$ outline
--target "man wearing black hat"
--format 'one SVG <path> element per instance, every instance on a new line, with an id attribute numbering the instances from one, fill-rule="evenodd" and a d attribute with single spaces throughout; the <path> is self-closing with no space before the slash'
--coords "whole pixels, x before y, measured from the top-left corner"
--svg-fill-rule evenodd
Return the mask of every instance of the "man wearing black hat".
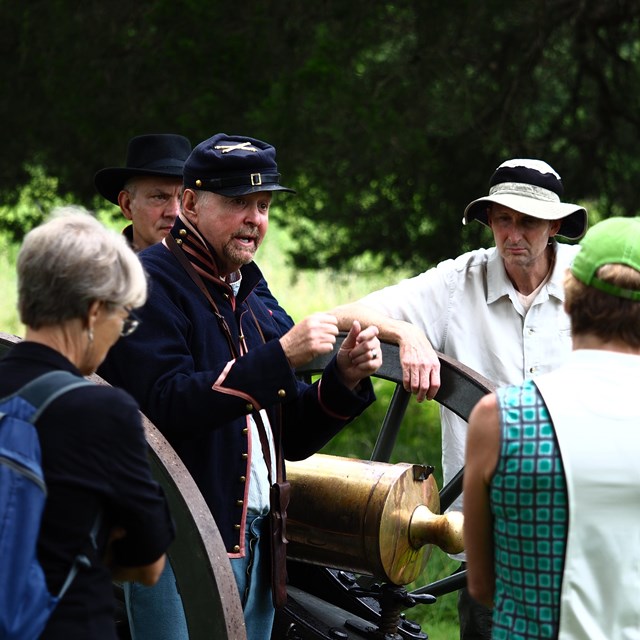
<path id="1" fill-rule="evenodd" d="M 369 377 L 382 364 L 376 326 L 362 330 L 355 321 L 338 354 L 313 386 L 301 382 L 295 375 L 295 368 L 332 349 L 338 333 L 336 317 L 325 313 L 314 314 L 284 333 L 254 289 L 263 276 L 253 260 L 267 230 L 269 209 L 274 191 L 292 192 L 281 184 L 273 146 L 249 137 L 218 134 L 196 146 L 185 163 L 182 210 L 170 234 L 163 241 L 139 254 L 151 281 L 149 300 L 140 312 L 139 330 L 112 352 L 99 373 L 113 384 L 129 389 L 145 413 L 167 437 L 189 469 L 213 513 L 232 564 L 243 606 L 249 640 L 269 639 L 274 612 L 269 577 L 270 536 L 265 534 L 270 510 L 285 516 L 286 504 L 278 505 L 272 497 L 274 483 L 285 489 L 283 459 L 304 459 L 318 450 L 375 399 Z M 275 562 L 274 602 L 281 605 L 285 579 Z M 154 615 L 162 619 L 164 604 L 157 601 Z"/>
<path id="2" fill-rule="evenodd" d="M 98 192 L 110 202 L 119 206 L 123 214 L 131 223 L 123 232 L 135 250 L 139 251 L 160 241 L 168 234 L 179 212 L 183 165 L 191 150 L 191 143 L 186 137 L 174 134 L 148 134 L 134 137 L 128 142 L 126 167 L 110 167 L 99 170 L 93 179 Z"/>
<path id="3" fill-rule="evenodd" d="M 533 159 L 512 159 L 501 164 L 491 177 L 489 195 L 471 202 L 465 209 L 463 223 L 477 219 L 493 231 L 495 246 L 489 249 L 479 249 L 443 262 L 415 277 L 372 293 L 357 302 L 334 309 L 342 329 L 357 317 L 365 327 L 371 322 L 379 327 L 381 338 L 399 343 L 405 389 L 416 394 L 418 401 L 434 398 L 440 384 L 439 362 L 434 349 L 457 359 L 497 384 L 520 384 L 524 379 L 553 369 L 564 362 L 571 352 L 570 322 L 563 308 L 563 276 L 577 251 L 577 246 L 556 243 L 554 236 L 559 235 L 574 240 L 581 238 L 587 227 L 587 213 L 583 207 L 561 201 L 563 186 L 559 175 L 545 162 Z M 441 406 L 443 474 L 445 483 L 449 482 L 464 465 L 466 422 Z M 460 595 L 461 639 L 490 638 L 491 615 L 488 609 L 474 605 L 464 589 Z M 462 510 L 461 498 L 450 508 Z M 464 553 L 456 558 L 464 561 Z"/>
<path id="4" fill-rule="evenodd" d="M 185 136 L 173 134 L 147 134 L 134 137 L 128 142 L 126 167 L 110 167 L 99 170 L 95 175 L 94 180 L 97 191 L 110 202 L 119 206 L 124 216 L 132 222 L 122 231 L 134 251 L 140 251 L 164 239 L 173 226 L 180 210 L 183 166 L 191 151 L 191 143 Z M 261 296 L 275 319 L 285 332 L 294 325 L 292 318 L 285 313 L 271 293 L 264 278 L 255 291 Z"/>

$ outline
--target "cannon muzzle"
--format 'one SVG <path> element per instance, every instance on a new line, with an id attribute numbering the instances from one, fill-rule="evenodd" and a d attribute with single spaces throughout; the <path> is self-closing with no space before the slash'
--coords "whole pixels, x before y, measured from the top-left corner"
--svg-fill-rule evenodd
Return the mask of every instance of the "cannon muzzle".
<path id="1" fill-rule="evenodd" d="M 295 560 L 367 575 L 399 585 L 412 583 L 423 571 L 434 544 L 450 554 L 463 551 L 462 534 L 463 518 L 460 512 L 439 513 L 439 497 L 437 485 L 431 467 L 406 463 L 392 464 L 317 454 L 303 461 L 287 463 L 287 478 L 291 484 L 291 498 L 287 518 L 288 557 Z"/>

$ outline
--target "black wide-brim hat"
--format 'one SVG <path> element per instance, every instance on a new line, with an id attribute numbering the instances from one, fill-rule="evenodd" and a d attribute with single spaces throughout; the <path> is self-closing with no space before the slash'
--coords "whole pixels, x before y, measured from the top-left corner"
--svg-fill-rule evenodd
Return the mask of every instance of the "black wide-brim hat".
<path id="1" fill-rule="evenodd" d="M 183 183 L 185 188 L 209 191 L 229 197 L 233 197 L 266 191 L 282 191 L 294 193 L 296 191 L 280 184 L 280 176 L 275 159 L 276 151 L 272 145 L 254 138 L 219 133 L 195 146 L 185 163 Z"/>
<path id="2" fill-rule="evenodd" d="M 125 184 L 130 178 L 138 176 L 152 176 L 182 178 L 184 164 L 191 151 L 191 143 L 186 137 L 174 134 L 147 134 L 134 137 L 128 143 L 126 167 L 110 167 L 99 170 L 94 177 L 94 183 L 98 192 L 111 203 L 118 204 L 118 196 Z"/>

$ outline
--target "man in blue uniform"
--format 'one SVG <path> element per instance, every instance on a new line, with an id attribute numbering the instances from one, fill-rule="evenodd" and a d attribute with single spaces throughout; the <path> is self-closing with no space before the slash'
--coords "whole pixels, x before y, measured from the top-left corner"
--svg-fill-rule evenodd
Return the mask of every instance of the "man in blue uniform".
<path id="1" fill-rule="evenodd" d="M 340 350 L 314 385 L 303 384 L 295 375 L 295 368 L 332 349 L 338 333 L 337 318 L 327 313 L 315 313 L 284 333 L 254 289 L 263 277 L 253 258 L 267 231 L 269 209 L 274 191 L 293 191 L 281 185 L 273 146 L 252 138 L 218 134 L 196 146 L 185 163 L 182 211 L 169 236 L 139 255 L 151 279 L 150 298 L 139 314 L 142 322 L 132 341 L 112 350 L 100 373 L 110 382 L 131 391 L 145 413 L 171 442 L 192 474 L 216 520 L 238 582 L 249 639 L 269 638 L 274 612 L 269 581 L 269 535 L 262 535 L 270 508 L 270 488 L 283 473 L 283 459 L 303 459 L 317 451 L 375 399 L 368 377 L 382 364 L 376 326 L 363 330 L 355 320 Z M 155 602 L 153 619 L 161 620 L 164 602 Z"/>
<path id="2" fill-rule="evenodd" d="M 99 170 L 94 177 L 95 188 L 106 199 L 119 207 L 124 217 L 131 222 L 122 231 L 133 249 L 138 252 L 160 241 L 169 233 L 179 213 L 182 187 L 182 175 L 184 163 L 191 151 L 191 144 L 188 138 L 175 134 L 143 134 L 130 139 L 127 148 L 126 166 L 122 167 L 109 167 Z M 267 282 L 263 279 L 256 288 L 256 293 L 261 296 L 274 317 L 285 333 L 294 325 L 293 320 L 280 306 L 269 290 Z"/>

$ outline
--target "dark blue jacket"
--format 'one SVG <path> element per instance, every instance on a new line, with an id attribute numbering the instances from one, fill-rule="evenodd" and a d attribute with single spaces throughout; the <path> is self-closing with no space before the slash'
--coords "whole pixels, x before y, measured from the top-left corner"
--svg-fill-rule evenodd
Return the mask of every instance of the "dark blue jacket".
<path id="1" fill-rule="evenodd" d="M 370 381 L 363 381 L 358 392 L 351 392 L 338 379 L 335 360 L 329 364 L 320 381 L 312 385 L 304 384 L 294 375 L 278 339 L 282 331 L 261 299 L 253 290 L 263 277 L 255 262 L 242 267 L 242 283 L 236 298 L 227 283 L 206 281 L 208 289 L 229 328 L 235 351 L 242 354 L 241 333 L 248 351 L 234 360 L 226 337 L 208 301 L 165 244 L 161 243 L 144 250 L 139 255 L 150 278 L 150 295 L 147 303 L 137 314 L 142 321 L 138 331 L 116 343 L 98 373 L 112 384 L 126 389 L 137 399 L 142 410 L 161 431 L 177 451 L 197 483 L 215 518 L 228 552 L 232 557 L 244 554 L 244 534 L 251 449 L 248 415 L 264 408 L 276 433 L 281 430 L 282 453 L 287 460 L 303 459 L 316 452 L 375 399 Z M 182 225 L 179 220 L 171 233 L 177 238 Z"/>

